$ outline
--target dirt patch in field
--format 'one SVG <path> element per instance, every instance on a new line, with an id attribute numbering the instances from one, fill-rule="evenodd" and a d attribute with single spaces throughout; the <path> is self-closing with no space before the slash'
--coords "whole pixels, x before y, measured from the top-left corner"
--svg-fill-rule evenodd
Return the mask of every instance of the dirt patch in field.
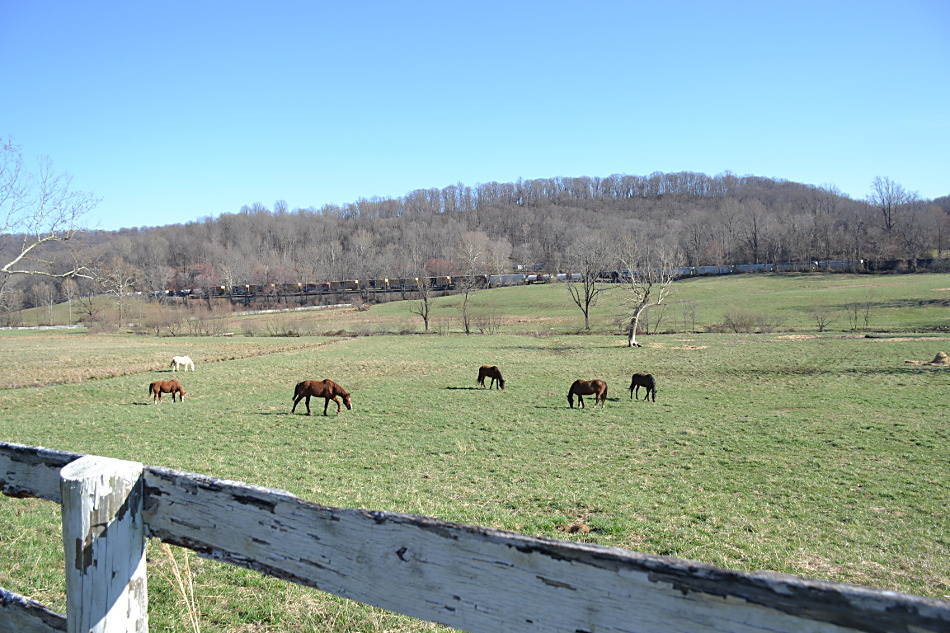
<path id="1" fill-rule="evenodd" d="M 819 338 L 821 338 L 817 335 L 807 335 L 802 334 L 798 335 L 784 335 L 777 337 L 778 339 L 791 340 L 809 340 Z"/>

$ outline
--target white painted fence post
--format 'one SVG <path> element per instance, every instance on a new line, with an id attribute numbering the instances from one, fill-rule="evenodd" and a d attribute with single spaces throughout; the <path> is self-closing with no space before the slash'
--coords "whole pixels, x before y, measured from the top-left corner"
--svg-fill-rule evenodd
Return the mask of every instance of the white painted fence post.
<path id="1" fill-rule="evenodd" d="M 144 469 L 143 464 L 93 456 L 84 456 L 61 469 L 62 514 L 66 569 L 67 629 L 68 633 L 146 633 L 148 629 L 144 525 L 142 516 Z"/>

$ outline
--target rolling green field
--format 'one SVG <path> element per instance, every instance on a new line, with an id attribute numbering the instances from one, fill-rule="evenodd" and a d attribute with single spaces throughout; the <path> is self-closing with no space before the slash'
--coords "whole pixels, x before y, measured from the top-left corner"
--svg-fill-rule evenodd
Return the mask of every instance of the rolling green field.
<path id="1" fill-rule="evenodd" d="M 826 331 L 845 332 L 853 330 L 847 314 L 859 307 L 859 330 L 890 332 L 925 332 L 950 326 L 950 274 L 868 275 L 799 273 L 742 275 L 689 279 L 676 282 L 665 306 L 650 309 L 640 328 L 663 332 L 716 330 L 732 312 L 761 316 L 777 331 L 817 331 L 815 312 L 820 307 L 830 322 Z M 241 314 L 255 306 L 233 305 L 219 299 L 214 308 L 222 321 L 221 332 L 267 337 L 289 333 L 311 335 L 345 333 L 354 335 L 422 332 L 422 320 L 409 311 L 414 301 L 396 301 L 371 306 L 368 310 L 344 309 L 292 312 L 297 305 L 292 299 L 279 305 L 291 312 L 248 316 Z M 574 305 L 564 284 L 549 284 L 496 288 L 473 294 L 471 306 L 473 332 L 489 329 L 508 333 L 575 333 L 583 330 L 583 318 L 578 308 Z M 627 298 L 621 286 L 607 285 L 591 312 L 591 329 L 598 333 L 614 333 L 624 330 Z M 436 297 L 433 302 L 431 331 L 461 332 L 460 295 Z M 23 325 L 47 325 L 50 320 L 47 310 L 33 308 L 22 312 Z M 77 323 L 81 312 L 59 305 L 53 312 L 53 324 Z M 148 312 L 131 297 L 124 307 L 131 314 Z M 361 300 L 357 295 L 346 295 L 331 299 L 358 305 Z M 104 309 L 111 305 L 105 296 L 99 305 Z M 866 306 L 869 319 L 866 329 L 863 320 Z M 204 301 L 191 302 L 204 308 Z"/>
<path id="2" fill-rule="evenodd" d="M 629 349 L 604 315 L 592 335 L 575 336 L 580 314 L 557 298 L 558 286 L 498 289 L 478 294 L 479 309 L 503 323 L 496 335 L 463 336 L 447 325 L 438 336 L 166 338 L 46 332 L 0 332 L 1 383 L 0 396 L 0 439 L 120 458 L 279 488 L 321 504 L 425 514 L 443 519 L 679 557 L 742 570 L 763 569 L 949 599 L 950 588 L 950 367 L 927 364 L 940 351 L 950 352 L 950 335 L 925 331 L 946 323 L 950 276 L 911 275 L 877 278 L 756 276 L 686 282 L 674 299 L 696 302 L 697 322 L 715 322 L 730 306 L 784 315 L 784 331 L 763 334 L 679 333 L 640 337 L 643 348 Z M 152 630 L 190 631 L 185 612 L 197 614 L 203 631 L 403 631 L 439 628 L 205 560 L 149 544 Z M 0 585 L 64 611 L 59 512 L 47 501 L 2 499 L 0 503 Z M 814 301 L 844 304 L 867 289 L 850 287 L 860 280 L 876 282 L 875 338 L 838 331 L 818 333 L 807 314 Z M 303 378 L 331 378 L 353 392 L 354 409 L 334 417 L 289 415 L 293 385 Z M 316 331 L 387 329 L 400 319 L 413 323 L 405 304 L 390 303 L 365 311 L 335 311 L 313 316 Z M 610 384 L 606 408 L 568 409 L 566 391 L 575 378 L 602 378 Z M 187 393 L 185 403 L 152 406 L 146 392 L 149 381 L 179 377 Z M 634 371 L 654 373 L 659 387 L 657 403 L 630 400 L 627 387 Z M 477 367 L 484 363 L 500 365 L 508 383 L 505 392 L 477 388 Z M 172 561 L 189 565 L 196 601 L 185 601 L 174 589 Z M 165 367 L 172 355 L 185 353 L 195 359 L 198 371 L 174 375 Z M 458 313 L 449 296 L 439 308 L 447 322 Z M 565 532 L 571 524 L 590 528 L 584 535 Z"/>

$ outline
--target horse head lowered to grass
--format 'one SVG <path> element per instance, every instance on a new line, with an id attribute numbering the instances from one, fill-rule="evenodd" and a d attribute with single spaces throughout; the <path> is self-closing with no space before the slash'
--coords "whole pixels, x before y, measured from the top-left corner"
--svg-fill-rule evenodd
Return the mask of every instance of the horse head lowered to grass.
<path id="1" fill-rule="evenodd" d="M 505 390 L 505 381 L 502 376 L 500 369 L 496 366 L 484 365 L 480 367 L 478 375 L 478 384 L 485 388 L 485 379 L 490 378 L 489 387 L 490 390 L 495 385 L 496 381 L 498 386 L 501 390 Z"/>
<path id="2" fill-rule="evenodd" d="M 596 408 L 598 401 L 603 409 L 607 394 L 607 384 L 602 380 L 596 379 L 591 381 L 583 380 L 576 380 L 571 386 L 567 397 L 570 407 L 574 409 L 574 403 L 573 399 L 576 394 L 581 409 L 585 407 L 582 395 L 595 395 L 595 406 Z"/>
<path id="3" fill-rule="evenodd" d="M 341 410 L 340 397 L 348 410 L 352 409 L 351 395 L 340 386 L 329 379 L 321 381 L 313 380 L 306 380 L 297 384 L 294 391 L 292 413 L 293 414 L 297 405 L 301 399 L 306 398 L 307 415 L 311 415 L 310 404 L 311 397 L 325 397 L 324 415 L 327 415 L 327 409 L 330 399 L 337 403 L 337 415 Z"/>
<path id="4" fill-rule="evenodd" d="M 173 371 L 177 371 L 181 368 L 185 372 L 189 367 L 193 372 L 195 369 L 194 361 L 188 356 L 174 356 L 170 364 Z"/>
<path id="5" fill-rule="evenodd" d="M 656 402 L 656 383 L 654 378 L 651 374 L 643 373 L 633 373 L 629 389 L 631 399 L 638 396 L 639 387 L 645 387 L 645 395 L 644 400 L 647 400 L 652 394 L 652 401 Z"/>
<path id="6" fill-rule="evenodd" d="M 149 393 L 153 398 L 153 404 L 162 402 L 162 393 L 171 393 L 174 403 L 177 395 L 183 403 L 185 393 L 180 383 L 176 380 L 169 380 L 167 381 L 154 381 L 149 386 Z"/>

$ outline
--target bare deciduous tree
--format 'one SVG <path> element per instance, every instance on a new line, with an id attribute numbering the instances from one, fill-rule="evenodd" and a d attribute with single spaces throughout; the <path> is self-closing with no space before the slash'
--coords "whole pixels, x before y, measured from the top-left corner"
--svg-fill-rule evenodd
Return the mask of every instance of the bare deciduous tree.
<path id="1" fill-rule="evenodd" d="M 672 290 L 672 283 L 675 279 L 677 262 L 672 248 L 661 245 L 642 245 L 634 238 L 630 238 L 623 246 L 623 254 L 621 258 L 623 269 L 620 279 L 624 286 L 627 296 L 627 333 L 628 347 L 641 347 L 635 338 L 641 318 L 646 310 L 652 306 L 661 306 Z"/>
<path id="2" fill-rule="evenodd" d="M 456 262 L 463 277 L 455 282 L 456 289 L 461 294 L 462 298 L 459 308 L 465 334 L 470 334 L 472 321 L 470 312 L 471 300 L 478 287 L 475 276 L 486 268 L 492 240 L 482 231 L 469 231 L 462 235 L 456 247 Z"/>
<path id="3" fill-rule="evenodd" d="M 613 270 L 615 261 L 608 233 L 594 229 L 577 238 L 568 250 L 567 257 L 569 264 L 567 279 L 567 288 L 573 301 L 583 313 L 585 330 L 590 330 L 590 312 L 598 297 L 605 289 L 600 275 Z"/>
<path id="4" fill-rule="evenodd" d="M 73 190 L 69 175 L 55 173 L 50 159 L 42 159 L 36 174 L 24 169 L 22 149 L 7 140 L 0 147 L 0 251 L 4 252 L 0 265 L 0 294 L 11 275 L 39 275 L 62 278 L 88 275 L 84 267 L 76 263 L 64 266 L 45 254 L 52 243 L 73 241 L 84 229 L 80 223 L 84 215 L 96 207 L 99 201 L 90 194 Z"/>
<path id="5" fill-rule="evenodd" d="M 429 278 L 424 276 L 415 278 L 417 300 L 410 304 L 410 312 L 419 316 L 423 319 L 425 332 L 429 331 L 430 316 L 431 312 L 433 295 L 433 289 L 429 282 Z"/>
<path id="6" fill-rule="evenodd" d="M 133 291 L 136 281 L 140 276 L 140 272 L 134 267 L 121 257 L 114 257 L 99 268 L 96 277 L 105 293 L 115 298 L 115 303 L 118 314 L 119 324 L 123 322 L 126 297 Z"/>
<path id="7" fill-rule="evenodd" d="M 868 203 L 877 209 L 880 214 L 881 222 L 886 234 L 890 235 L 898 224 L 901 215 L 905 208 L 917 204 L 918 200 L 918 193 L 907 191 L 899 184 L 887 178 L 878 176 L 874 178 L 868 198 Z"/>

